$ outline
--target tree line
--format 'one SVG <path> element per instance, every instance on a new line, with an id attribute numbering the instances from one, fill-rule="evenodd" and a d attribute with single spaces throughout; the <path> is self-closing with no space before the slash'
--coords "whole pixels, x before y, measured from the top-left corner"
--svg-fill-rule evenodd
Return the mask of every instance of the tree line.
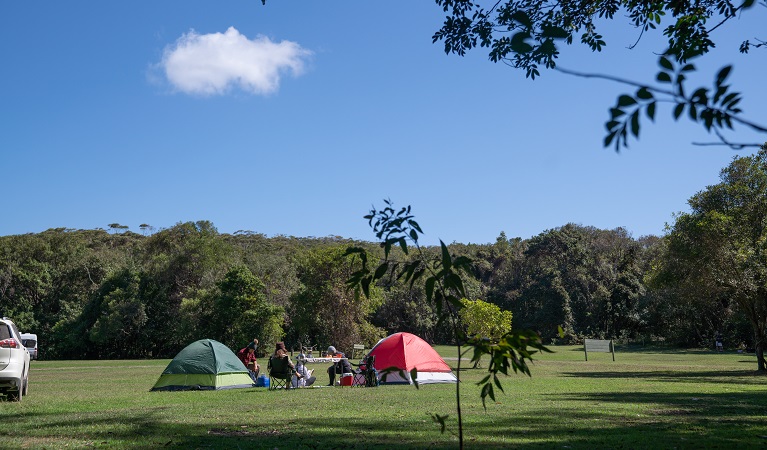
<path id="1" fill-rule="evenodd" d="M 128 358 L 171 357 L 194 339 L 213 338 L 235 349 L 256 337 L 268 345 L 282 339 L 292 347 L 315 345 L 349 349 L 356 343 L 374 344 L 378 339 L 397 331 L 413 332 L 432 343 L 450 344 L 456 337 L 439 324 L 434 306 L 427 302 L 423 285 L 405 283 L 394 274 L 380 278 L 365 297 L 347 288 L 358 262 L 346 250 L 351 247 L 365 248 L 369 255 L 384 257 L 379 244 L 334 237 L 318 238 L 270 237 L 254 232 L 219 233 L 211 222 L 186 222 L 146 235 L 110 225 L 110 230 L 51 229 L 40 233 L 0 237 L 0 314 L 13 318 L 22 330 L 37 333 L 46 358 Z M 690 199 L 691 212 L 679 215 L 667 235 L 634 238 L 626 228 L 607 230 L 571 223 L 545 231 L 529 239 L 509 238 L 502 232 L 493 244 L 448 244 L 449 253 L 471 259 L 471 275 L 463 280 L 468 300 L 481 299 L 513 314 L 513 327 L 537 331 L 546 343 L 577 343 L 586 337 L 611 338 L 626 342 L 656 342 L 685 347 L 711 347 L 719 334 L 728 348 L 756 349 L 762 367 L 767 311 L 767 149 L 752 156 L 737 158 L 722 173 L 722 183 L 707 188 Z M 426 247 L 424 251 L 439 254 L 440 247 Z"/>

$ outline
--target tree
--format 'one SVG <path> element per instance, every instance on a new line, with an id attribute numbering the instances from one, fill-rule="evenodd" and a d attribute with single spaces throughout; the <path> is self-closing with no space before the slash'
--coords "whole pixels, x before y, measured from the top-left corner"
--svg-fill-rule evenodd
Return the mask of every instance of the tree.
<path id="1" fill-rule="evenodd" d="M 604 146 L 615 144 L 616 151 L 627 145 L 628 133 L 638 137 L 642 110 L 653 121 L 658 102 L 674 103 L 673 116 L 676 121 L 686 109 L 690 119 L 715 132 L 723 144 L 736 148 L 759 145 L 753 143 L 737 144 L 729 142 L 720 131 L 736 124 L 767 134 L 767 127 L 742 118 L 739 109 L 740 93 L 731 91 L 726 81 L 732 66 L 722 67 L 715 77 L 713 87 L 688 88 L 684 82 L 696 68 L 691 62 L 709 52 L 715 45 L 711 32 L 743 14 L 753 14 L 755 0 L 744 0 L 738 5 L 729 0 L 679 1 L 672 0 L 650 1 L 609 0 L 598 2 L 563 2 L 555 0 L 507 0 L 488 2 L 490 6 L 485 8 L 478 0 L 435 0 L 447 15 L 441 28 L 433 36 L 433 42 L 443 41 L 445 53 L 461 55 L 476 47 L 488 47 L 490 61 L 502 62 L 525 71 L 527 77 L 534 79 L 541 75 L 540 68 L 555 69 L 571 75 L 602 78 L 637 88 L 636 94 L 622 94 L 610 112 Z M 660 70 L 656 77 L 657 83 L 638 82 L 607 75 L 581 73 L 557 67 L 557 59 L 564 44 L 570 45 L 577 40 L 597 53 L 607 44 L 597 29 L 598 22 L 628 16 L 639 37 L 654 30 L 666 21 L 663 33 L 668 39 L 668 45 L 659 58 Z M 764 42 L 753 43 L 747 40 L 740 45 L 740 52 L 747 53 L 751 48 L 765 46 Z"/>
<path id="2" fill-rule="evenodd" d="M 502 310 L 496 305 L 479 300 L 473 300 L 463 299 L 464 308 L 460 310 L 459 314 L 466 328 L 466 334 L 469 336 L 478 336 L 495 340 L 499 339 L 503 335 L 512 329 L 512 312 Z"/>
<path id="3" fill-rule="evenodd" d="M 208 324 L 212 336 L 216 336 L 222 343 L 232 348 L 239 348 L 256 337 L 267 346 L 281 340 L 283 335 L 284 312 L 282 308 L 272 305 L 266 300 L 263 283 L 245 267 L 235 267 L 226 274 L 223 280 L 217 284 L 218 292 L 212 300 L 206 315 L 209 319 Z"/>
<path id="4" fill-rule="evenodd" d="M 346 286 L 346 282 L 352 275 L 353 269 L 352 262 L 344 257 L 345 248 L 336 245 L 311 250 L 302 255 L 298 270 L 298 277 L 304 287 L 294 296 L 290 312 L 291 324 L 295 338 L 300 343 L 327 345 L 332 345 L 339 349 L 351 350 L 354 344 L 362 342 L 371 344 L 381 337 L 382 332 L 367 321 L 381 301 L 379 293 L 375 289 L 369 297 L 354 296 Z"/>
<path id="5" fill-rule="evenodd" d="M 95 319 L 88 333 L 89 340 L 95 344 L 99 350 L 99 357 L 117 358 L 136 357 L 146 357 L 146 351 L 142 344 L 148 337 L 144 332 L 143 327 L 147 321 L 147 316 L 140 292 L 140 278 L 139 273 L 126 269 L 117 273 L 105 282 L 93 303 L 93 314 L 89 316 Z"/>
<path id="6" fill-rule="evenodd" d="M 716 302 L 732 300 L 749 320 L 753 330 L 758 369 L 761 373 L 767 371 L 764 353 L 767 342 L 767 143 L 755 155 L 734 158 L 731 164 L 720 173 L 721 182 L 695 194 L 689 201 L 691 212 L 679 214 L 669 235 L 666 250 L 658 276 L 667 285 L 675 286 L 679 290 L 689 290 Z"/>
<path id="7" fill-rule="evenodd" d="M 509 375 L 510 370 L 530 375 L 528 363 L 536 351 L 550 351 L 542 344 L 539 334 L 524 330 L 509 330 L 496 341 L 476 336 L 469 338 L 464 331 L 459 320 L 459 313 L 465 307 L 461 300 L 467 296 L 462 277 L 471 272 L 471 260 L 465 256 L 453 256 L 441 240 L 438 254 L 425 251 L 419 244 L 419 236 L 423 231 L 412 214 L 409 206 L 396 210 L 390 200 L 385 200 L 386 206 L 380 210 L 373 209 L 365 216 L 379 241 L 384 254 L 373 270 L 369 265 L 368 251 L 362 247 L 349 247 L 345 254 L 356 259 L 362 266 L 350 276 L 346 284 L 355 290 L 355 297 L 364 296 L 370 298 L 372 290 L 380 280 L 400 279 L 411 286 L 422 279 L 427 301 L 433 304 L 440 324 L 447 328 L 454 337 L 458 352 L 457 379 L 455 395 L 458 424 L 459 449 L 464 445 L 460 389 L 462 345 L 468 345 L 473 352 L 472 360 L 475 364 L 485 355 L 490 355 L 489 374 L 480 381 L 483 406 L 487 397 L 495 399 L 494 385 L 503 390 L 497 374 Z M 443 433 L 446 428 L 447 415 L 432 414 L 432 419 L 441 425 Z M 398 259 L 392 250 L 399 248 L 406 259 Z M 417 389 L 417 369 L 411 370 L 411 376 Z M 415 252 L 410 255 L 411 247 Z"/>
<path id="8" fill-rule="evenodd" d="M 124 231 L 129 229 L 129 227 L 128 226 L 119 224 L 120 223 L 110 223 L 112 224 L 108 224 L 108 227 L 116 233 L 119 231 L 117 230 Z"/>
<path id="9" fill-rule="evenodd" d="M 401 283 L 394 283 L 383 291 L 384 302 L 376 311 L 372 323 L 386 329 L 386 335 L 398 332 L 408 332 L 418 335 L 428 342 L 435 342 L 437 332 L 437 317 L 433 307 L 426 302 L 424 290 L 417 286 L 410 287 Z"/>

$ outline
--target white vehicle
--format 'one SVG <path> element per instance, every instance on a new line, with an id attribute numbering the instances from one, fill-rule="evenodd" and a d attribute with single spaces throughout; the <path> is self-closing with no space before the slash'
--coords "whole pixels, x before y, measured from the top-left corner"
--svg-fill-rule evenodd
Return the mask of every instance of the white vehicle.
<path id="1" fill-rule="evenodd" d="M 22 344 L 22 340 L 17 327 L 10 319 L 3 317 L 0 321 L 0 394 L 4 394 L 9 399 L 15 401 L 21 401 L 22 397 L 27 394 L 28 388 L 28 378 L 30 363 L 30 356 L 26 347 Z"/>
<path id="2" fill-rule="evenodd" d="M 38 340 L 36 334 L 28 333 L 21 333 L 22 344 L 26 347 L 30 355 L 30 358 L 34 360 L 38 359 Z"/>

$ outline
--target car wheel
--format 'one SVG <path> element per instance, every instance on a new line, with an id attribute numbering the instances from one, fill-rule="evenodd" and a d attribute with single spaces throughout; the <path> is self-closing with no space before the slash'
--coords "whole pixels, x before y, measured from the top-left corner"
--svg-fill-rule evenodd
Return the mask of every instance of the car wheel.
<path id="1" fill-rule="evenodd" d="M 24 380 L 23 388 L 22 392 L 24 396 L 28 395 L 28 375 Z"/>
<path id="2" fill-rule="evenodd" d="M 6 394 L 9 400 L 19 402 L 22 400 L 23 393 L 22 395 L 22 389 L 20 388 L 19 390 L 13 391 L 7 391 Z"/>

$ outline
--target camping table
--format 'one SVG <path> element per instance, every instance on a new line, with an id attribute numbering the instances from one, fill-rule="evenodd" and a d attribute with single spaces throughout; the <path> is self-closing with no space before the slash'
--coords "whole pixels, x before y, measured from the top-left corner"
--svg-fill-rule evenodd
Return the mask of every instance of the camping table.
<path id="1" fill-rule="evenodd" d="M 304 364 L 313 363 L 336 363 L 342 360 L 348 360 L 347 357 L 314 357 L 310 358 L 304 358 Z M 365 386 L 364 376 L 360 379 L 356 378 L 362 374 L 355 373 L 352 382 L 352 386 Z"/>
<path id="2" fill-rule="evenodd" d="M 304 361 L 306 363 L 334 363 L 338 362 L 342 360 L 346 360 L 349 358 L 331 357 L 314 357 L 310 358 L 305 358 Z"/>

